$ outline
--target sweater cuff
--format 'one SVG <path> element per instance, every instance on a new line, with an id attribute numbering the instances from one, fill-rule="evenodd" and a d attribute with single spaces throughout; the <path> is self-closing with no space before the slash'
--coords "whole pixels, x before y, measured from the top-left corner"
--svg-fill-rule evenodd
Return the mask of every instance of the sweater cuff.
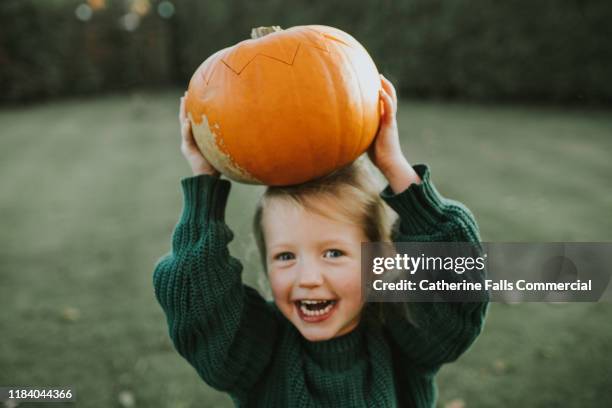
<path id="1" fill-rule="evenodd" d="M 380 193 L 381 197 L 400 217 L 401 222 L 405 227 L 411 231 L 426 231 L 432 229 L 429 228 L 447 220 L 444 211 L 446 198 L 442 197 L 433 184 L 430 179 L 430 172 L 429 167 L 425 164 L 419 164 L 412 167 L 422 179 L 421 184 L 411 184 L 407 189 L 400 193 L 395 194 L 389 185 Z"/>
<path id="2" fill-rule="evenodd" d="M 184 198 L 183 209 L 180 222 L 185 223 L 202 223 L 206 224 L 210 221 L 224 221 L 225 209 L 231 185 L 229 181 L 223 180 L 218 177 L 207 175 L 198 175 L 181 179 L 181 184 Z"/>

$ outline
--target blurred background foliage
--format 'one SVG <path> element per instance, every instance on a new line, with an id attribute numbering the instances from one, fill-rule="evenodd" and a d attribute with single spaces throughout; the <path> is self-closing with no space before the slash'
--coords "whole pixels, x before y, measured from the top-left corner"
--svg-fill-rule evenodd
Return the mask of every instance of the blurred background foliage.
<path id="1" fill-rule="evenodd" d="M 612 83 L 608 78 L 612 68 L 612 8 L 607 0 L 518 0 L 498 2 L 483 0 L 363 0 L 359 2 L 348 0 L 321 1 L 173 0 L 1 0 L 0 8 L 0 100 L 6 102 L 141 87 L 157 87 L 172 84 L 185 85 L 198 65 L 213 52 L 247 38 L 252 27 L 262 25 L 291 26 L 309 24 L 331 25 L 349 32 L 367 48 L 379 67 L 406 95 L 441 98 L 459 98 L 484 101 L 542 101 L 560 103 L 611 103 Z"/>

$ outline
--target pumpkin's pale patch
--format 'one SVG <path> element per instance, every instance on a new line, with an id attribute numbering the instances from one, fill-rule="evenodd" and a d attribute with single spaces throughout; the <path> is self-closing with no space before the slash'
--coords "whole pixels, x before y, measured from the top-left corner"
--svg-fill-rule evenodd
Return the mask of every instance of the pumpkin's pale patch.
<path id="1" fill-rule="evenodd" d="M 192 124 L 192 132 L 205 136 L 196 139 L 196 143 L 206 159 L 220 172 L 237 181 L 250 184 L 263 184 L 247 172 L 240 168 L 236 163 L 232 162 L 231 157 L 222 151 L 216 143 L 222 143 L 222 139 L 218 138 L 217 134 L 212 131 L 205 115 L 202 115 L 202 119 L 199 124 L 193 120 L 189 112 L 189 118 Z M 218 132 L 220 131 L 218 123 L 212 126 Z"/>

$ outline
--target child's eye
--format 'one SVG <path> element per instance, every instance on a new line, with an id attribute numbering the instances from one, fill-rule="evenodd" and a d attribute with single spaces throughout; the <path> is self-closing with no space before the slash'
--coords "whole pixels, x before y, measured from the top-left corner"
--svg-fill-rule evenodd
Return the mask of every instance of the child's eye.
<path id="1" fill-rule="evenodd" d="M 282 261 L 286 261 L 290 260 L 295 259 L 295 255 L 293 253 L 289 252 L 283 252 L 274 256 L 274 259 L 277 260 Z"/>
<path id="2" fill-rule="evenodd" d="M 344 255 L 344 252 L 340 250 L 336 249 L 330 249 L 325 251 L 324 257 L 333 258 L 335 258 L 340 257 Z"/>

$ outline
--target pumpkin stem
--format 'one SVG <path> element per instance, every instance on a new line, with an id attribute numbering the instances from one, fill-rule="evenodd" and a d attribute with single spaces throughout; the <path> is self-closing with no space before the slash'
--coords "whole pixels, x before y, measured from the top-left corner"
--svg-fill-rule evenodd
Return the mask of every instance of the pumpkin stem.
<path id="1" fill-rule="evenodd" d="M 276 32 L 282 31 L 282 28 L 279 26 L 272 26 L 268 27 L 260 26 L 262 27 L 252 28 L 251 34 L 251 38 L 253 39 L 257 39 L 265 36 L 266 35 Z"/>

